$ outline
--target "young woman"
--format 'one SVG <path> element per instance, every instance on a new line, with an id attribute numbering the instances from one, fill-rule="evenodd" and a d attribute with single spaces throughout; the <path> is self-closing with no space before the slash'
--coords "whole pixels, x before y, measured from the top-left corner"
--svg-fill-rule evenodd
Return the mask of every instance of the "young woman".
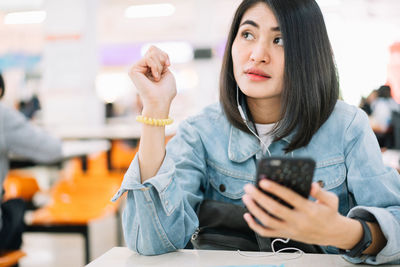
<path id="1" fill-rule="evenodd" d="M 20 248 L 22 241 L 22 233 L 24 229 L 24 202 L 20 199 L 13 199 L 3 202 L 2 199 L 3 193 L 2 186 L 8 171 L 9 165 L 9 153 L 20 155 L 38 162 L 50 162 L 55 161 L 61 158 L 61 144 L 60 140 L 51 136 L 28 122 L 22 114 L 13 109 L 7 107 L 0 102 L 0 195 L 0 253 L 4 250 L 15 250 Z M 5 85 L 0 72 L 0 100 L 5 92 Z"/>
<path id="2" fill-rule="evenodd" d="M 175 137 L 164 147 L 165 130 L 163 126 L 167 121 L 170 105 L 176 93 L 174 77 L 169 70 L 170 63 L 167 54 L 154 47 L 150 48 L 144 57 L 131 68 L 130 76 L 140 93 L 143 103 L 142 115 L 156 120 L 144 120 L 139 152 L 133 161 L 115 198 L 128 191 L 127 204 L 123 217 L 125 239 L 130 248 L 142 254 L 149 255 L 164 253 L 185 247 L 199 224 L 197 209 L 204 200 L 215 200 L 247 207 L 249 213 L 244 214 L 245 221 L 259 236 L 289 238 L 303 243 L 319 245 L 324 252 L 339 253 L 339 248 L 353 263 L 364 262 L 375 264 L 400 261 L 400 180 L 397 172 L 383 165 L 379 148 L 364 112 L 338 100 L 338 82 L 332 53 L 321 11 L 314 0 L 244 0 L 236 11 L 228 38 L 220 79 L 220 102 L 207 108 L 197 116 L 188 119 L 182 123 Z M 261 188 L 283 199 L 295 208 L 289 209 L 261 192 L 254 186 L 257 160 L 269 156 L 312 157 L 317 163 L 311 193 L 311 199 L 303 198 L 295 192 L 272 182 L 260 182 Z"/>

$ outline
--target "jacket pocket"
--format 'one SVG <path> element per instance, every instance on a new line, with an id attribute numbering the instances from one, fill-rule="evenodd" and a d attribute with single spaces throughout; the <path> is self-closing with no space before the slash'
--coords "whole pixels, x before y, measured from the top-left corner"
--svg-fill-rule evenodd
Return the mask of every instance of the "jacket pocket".
<path id="1" fill-rule="evenodd" d="M 344 160 L 344 157 L 340 156 L 338 157 L 332 158 L 320 161 L 317 162 L 313 180 L 314 182 L 318 182 L 323 189 L 334 193 L 338 196 L 339 200 L 339 211 L 342 215 L 346 215 L 349 209 L 349 198 L 347 185 L 346 180 L 346 168 Z"/>
<path id="2" fill-rule="evenodd" d="M 228 199 L 235 200 L 241 200 L 241 198 L 244 194 L 244 185 L 250 183 L 254 183 L 255 177 L 249 174 L 243 173 L 238 172 L 226 169 L 219 166 L 212 162 L 208 161 L 208 170 L 209 180 L 211 187 L 208 188 L 207 197 L 211 199 L 218 200 L 224 200 Z"/>

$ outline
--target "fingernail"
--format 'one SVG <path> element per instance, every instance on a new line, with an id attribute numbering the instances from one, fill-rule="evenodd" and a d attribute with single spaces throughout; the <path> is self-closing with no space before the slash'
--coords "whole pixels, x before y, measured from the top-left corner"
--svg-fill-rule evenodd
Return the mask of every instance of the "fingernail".
<path id="1" fill-rule="evenodd" d="M 268 180 L 264 179 L 261 181 L 260 180 L 260 185 L 264 187 L 269 187 L 271 184 Z"/>
<path id="2" fill-rule="evenodd" d="M 244 191 L 247 193 L 249 193 L 253 191 L 253 187 L 249 184 L 246 184 L 244 187 Z"/>

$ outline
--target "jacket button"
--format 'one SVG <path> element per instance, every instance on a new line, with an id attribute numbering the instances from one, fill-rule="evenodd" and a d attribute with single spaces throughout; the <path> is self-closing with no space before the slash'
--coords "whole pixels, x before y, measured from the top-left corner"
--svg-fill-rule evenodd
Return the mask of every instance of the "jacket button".
<path id="1" fill-rule="evenodd" d="M 224 184 L 221 184 L 219 187 L 220 192 L 225 192 L 226 190 L 226 188 Z"/>
<path id="2" fill-rule="evenodd" d="M 325 185 L 323 181 L 321 180 L 317 181 L 317 182 L 322 189 Z"/>

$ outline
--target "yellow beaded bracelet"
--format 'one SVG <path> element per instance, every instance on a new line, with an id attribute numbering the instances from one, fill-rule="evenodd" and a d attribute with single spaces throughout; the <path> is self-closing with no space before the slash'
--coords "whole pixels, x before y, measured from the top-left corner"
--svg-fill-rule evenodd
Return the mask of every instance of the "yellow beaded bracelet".
<path id="1" fill-rule="evenodd" d="M 158 126 L 162 126 L 169 125 L 173 123 L 173 119 L 169 117 L 170 118 L 164 119 L 156 119 L 143 116 L 142 117 L 141 115 L 136 117 L 136 121 L 149 125 Z"/>

